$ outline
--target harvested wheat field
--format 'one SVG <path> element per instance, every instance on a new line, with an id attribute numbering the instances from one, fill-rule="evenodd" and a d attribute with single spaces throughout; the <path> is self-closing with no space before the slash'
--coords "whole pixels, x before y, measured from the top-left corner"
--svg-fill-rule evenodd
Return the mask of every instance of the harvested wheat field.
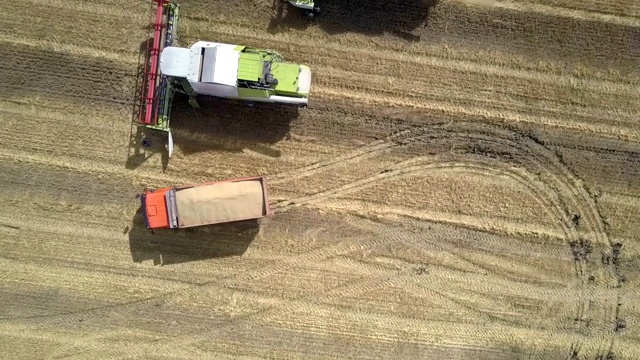
<path id="1" fill-rule="evenodd" d="M 640 1 L 502 0 L 489 1 L 325 0 L 322 15 L 310 23 L 297 10 L 265 0 L 182 0 L 179 44 L 185 46 L 201 39 L 270 48 L 292 61 L 312 67 L 313 85 L 308 109 L 210 100 L 197 110 L 176 96 L 171 116 L 176 150 L 169 161 L 162 136 L 153 139 L 153 146 L 142 151 L 133 121 L 140 56 L 149 34 L 150 3 L 140 0 L 26 0 L 5 2 L 0 9 L 0 67 L 4 83 L 0 90 L 0 354 L 2 359 L 536 359 L 640 359 L 640 101 Z M 145 189 L 259 175 L 267 176 L 274 215 L 264 219 L 151 234 L 144 227 L 137 194 Z"/>

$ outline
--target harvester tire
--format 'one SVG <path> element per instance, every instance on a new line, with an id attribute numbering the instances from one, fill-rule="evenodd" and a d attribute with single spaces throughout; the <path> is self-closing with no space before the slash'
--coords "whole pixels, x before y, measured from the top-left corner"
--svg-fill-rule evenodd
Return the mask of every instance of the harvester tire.
<path id="1" fill-rule="evenodd" d="M 315 11 L 311 10 L 305 10 L 304 13 L 305 17 L 309 20 L 314 20 L 315 18 Z"/>

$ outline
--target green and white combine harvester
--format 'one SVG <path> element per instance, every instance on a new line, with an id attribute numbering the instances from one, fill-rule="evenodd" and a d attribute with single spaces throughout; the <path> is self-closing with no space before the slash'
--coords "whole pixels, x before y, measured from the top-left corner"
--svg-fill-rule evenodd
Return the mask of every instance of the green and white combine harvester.
<path id="1" fill-rule="evenodd" d="M 178 26 L 180 6 L 167 0 L 151 0 L 157 7 L 154 13 L 155 19 L 151 21 L 153 36 L 147 45 L 148 50 L 144 65 L 144 78 L 139 115 L 139 125 L 149 128 L 167 132 L 169 157 L 173 151 L 173 141 L 170 130 L 170 118 L 171 102 L 176 91 L 189 96 L 189 103 L 194 107 L 199 108 L 197 96 L 205 96 L 241 100 L 249 103 L 258 102 L 288 104 L 295 106 L 307 106 L 311 83 L 311 72 L 308 66 L 286 62 L 280 54 L 275 51 L 239 45 L 205 41 L 199 41 L 187 48 L 172 46 Z M 293 3 L 306 4 L 314 2 L 304 1 L 290 1 Z"/>
<path id="2" fill-rule="evenodd" d="M 320 13 L 320 9 L 313 0 L 287 0 L 288 3 L 297 8 L 302 9 L 305 15 L 306 16 L 311 19 L 315 18 Z"/>

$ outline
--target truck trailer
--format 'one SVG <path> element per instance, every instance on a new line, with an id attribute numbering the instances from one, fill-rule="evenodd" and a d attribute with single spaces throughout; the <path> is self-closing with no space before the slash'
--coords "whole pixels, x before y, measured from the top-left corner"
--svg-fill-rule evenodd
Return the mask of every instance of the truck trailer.
<path id="1" fill-rule="evenodd" d="M 271 215 L 272 211 L 269 205 L 266 178 L 262 176 L 225 180 L 193 185 L 165 188 L 147 191 L 141 195 L 141 206 L 145 225 L 147 229 L 164 229 L 185 228 L 262 218 Z"/>

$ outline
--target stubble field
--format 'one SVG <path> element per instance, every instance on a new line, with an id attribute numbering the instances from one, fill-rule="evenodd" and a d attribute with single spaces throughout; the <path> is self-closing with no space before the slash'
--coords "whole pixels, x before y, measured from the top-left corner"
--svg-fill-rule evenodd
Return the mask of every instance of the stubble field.
<path id="1" fill-rule="evenodd" d="M 640 359 L 638 291 L 640 272 L 640 3 L 630 0 L 612 2 L 567 0 L 473 1 L 333 1 L 323 4 L 324 16 L 309 24 L 298 12 L 272 6 L 272 0 L 212 1 L 182 0 L 179 43 L 185 47 L 197 39 L 275 48 L 289 61 L 308 64 L 315 75 L 309 108 L 299 110 L 261 105 L 251 107 L 224 101 L 204 102 L 198 111 L 177 97 L 171 114 L 176 151 L 169 161 L 163 153 L 164 138 L 154 138 L 153 149 L 141 151 L 133 122 L 140 52 L 148 36 L 149 4 L 143 1 L 23 0 L 0 6 L 0 71 L 4 79 L 0 92 L 0 350 L 3 359 L 104 359 L 127 358 L 180 359 L 270 358 L 569 359 Z M 253 175 L 267 175 L 275 216 L 268 219 L 175 232 L 146 232 L 135 195 L 146 187 L 178 185 Z"/>

